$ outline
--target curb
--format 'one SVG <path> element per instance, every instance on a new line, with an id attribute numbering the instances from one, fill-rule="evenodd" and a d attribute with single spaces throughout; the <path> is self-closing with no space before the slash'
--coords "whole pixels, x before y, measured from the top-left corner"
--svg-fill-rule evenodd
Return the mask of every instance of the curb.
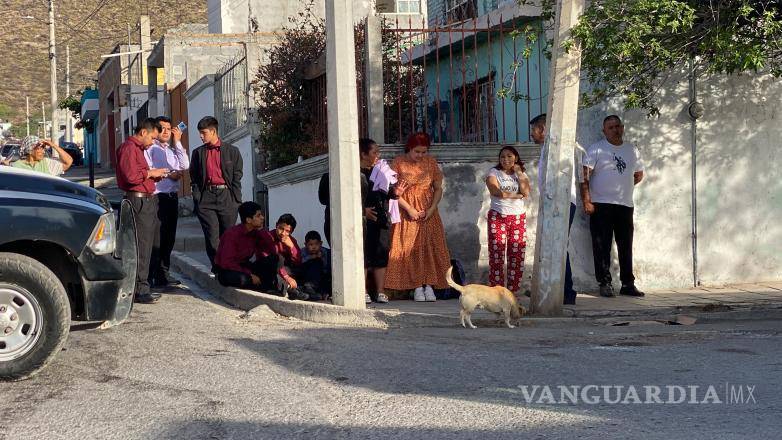
<path id="1" fill-rule="evenodd" d="M 264 304 L 278 315 L 318 323 L 370 328 L 459 327 L 458 318 L 446 315 L 369 309 L 355 310 L 324 303 L 293 301 L 283 297 L 259 292 L 223 286 L 214 278 L 209 269 L 201 263 L 175 250 L 171 255 L 171 264 L 177 272 L 188 277 L 205 290 L 227 303 L 244 311 L 249 311 Z M 637 310 L 576 311 L 572 309 L 564 309 L 566 317 L 525 317 L 519 324 L 523 326 L 527 325 L 584 322 L 591 322 L 595 324 L 606 324 L 618 320 L 646 320 L 661 319 L 667 321 L 675 319 L 676 315 L 685 314 L 697 318 L 699 324 L 727 320 L 758 319 L 758 313 L 770 314 L 774 318 L 782 318 L 782 304 L 730 304 L 730 310 L 709 312 L 697 306 L 671 307 Z M 472 321 L 482 327 L 498 327 L 496 319 L 475 319 Z"/>

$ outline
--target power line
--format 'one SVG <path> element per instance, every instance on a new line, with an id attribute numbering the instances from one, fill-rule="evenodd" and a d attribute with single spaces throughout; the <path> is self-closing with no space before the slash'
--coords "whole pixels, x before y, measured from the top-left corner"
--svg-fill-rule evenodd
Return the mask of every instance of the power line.
<path id="1" fill-rule="evenodd" d="M 82 29 L 89 21 L 93 17 L 105 6 L 108 4 L 109 0 L 99 0 L 99 2 L 95 9 L 83 19 L 83 21 L 74 27 L 72 32 L 76 32 Z M 61 44 L 68 43 L 72 39 L 72 35 Z"/>

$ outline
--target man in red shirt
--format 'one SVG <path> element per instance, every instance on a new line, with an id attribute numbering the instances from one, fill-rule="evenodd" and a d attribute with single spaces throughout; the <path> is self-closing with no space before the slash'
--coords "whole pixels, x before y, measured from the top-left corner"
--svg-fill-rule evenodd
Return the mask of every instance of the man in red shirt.
<path id="1" fill-rule="evenodd" d="M 237 209 L 242 200 L 241 180 L 243 175 L 243 161 L 239 150 L 232 145 L 222 142 L 218 135 L 218 122 L 214 117 L 208 116 L 201 119 L 197 126 L 201 140 L 205 143 L 193 151 L 189 170 L 194 204 L 194 210 L 203 229 L 207 254 L 214 269 L 214 260 L 220 237 L 225 231 L 236 223 Z"/>
<path id="2" fill-rule="evenodd" d="M 277 294 L 283 294 L 287 291 L 289 299 L 306 300 L 309 296 L 290 286 L 296 282 L 283 266 L 291 255 L 287 248 L 275 239 L 276 234 L 263 229 L 264 219 L 261 206 L 253 202 L 245 202 L 240 205 L 238 210 L 241 223 L 230 228 L 221 236 L 214 263 L 217 278 L 221 285 L 262 291 Z M 250 260 L 255 256 L 255 261 Z"/>
<path id="3" fill-rule="evenodd" d="M 287 293 L 290 299 L 308 299 L 308 295 L 300 291 L 298 283 L 294 277 L 301 264 L 301 252 L 297 242 L 292 235 L 297 223 L 295 218 L 290 214 L 283 214 L 277 221 L 275 229 L 271 231 L 265 229 L 260 231 L 256 252 L 256 258 L 262 258 L 270 256 L 279 256 L 278 285 L 283 294 Z"/>
<path id="4" fill-rule="evenodd" d="M 251 262 L 251 258 L 255 255 L 257 241 L 264 224 L 264 219 L 261 206 L 253 202 L 244 202 L 239 207 L 238 211 L 241 223 L 230 228 L 221 236 L 214 263 L 218 281 L 223 285 L 247 289 L 259 290 L 276 291 L 276 271 L 281 264 L 273 264 L 281 260 L 275 255 L 271 256 L 275 262 L 271 264 L 264 264 L 257 256 L 255 262 Z"/>
<path id="5" fill-rule="evenodd" d="M 157 214 L 158 208 L 157 199 L 154 195 L 156 181 L 161 179 L 167 175 L 169 170 L 165 168 L 150 169 L 143 152 L 150 147 L 160 132 L 160 125 L 154 118 L 147 118 L 140 122 L 136 128 L 134 134 L 121 144 L 117 151 L 117 158 L 116 179 L 119 188 L 125 191 L 125 199 L 129 201 L 134 214 L 136 228 L 138 263 L 134 301 L 141 303 L 153 303 L 160 299 L 160 293 L 151 293 L 148 279 L 149 265 L 157 222 Z"/>

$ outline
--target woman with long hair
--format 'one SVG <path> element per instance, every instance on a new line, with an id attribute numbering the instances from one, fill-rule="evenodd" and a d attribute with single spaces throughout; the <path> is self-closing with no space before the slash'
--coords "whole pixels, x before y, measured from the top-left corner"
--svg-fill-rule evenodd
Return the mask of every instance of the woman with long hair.
<path id="1" fill-rule="evenodd" d="M 510 145 L 500 149 L 498 164 L 487 172 L 485 181 L 491 197 L 490 209 L 487 215 L 488 225 L 488 242 L 490 275 L 489 280 L 491 286 L 503 286 L 514 292 L 519 291 L 523 273 L 526 243 L 525 235 L 526 227 L 526 200 L 530 193 L 530 183 L 523 164 L 516 149 Z M 506 254 L 507 256 L 507 281 L 506 276 Z"/>
<path id="2" fill-rule="evenodd" d="M 393 225 L 391 232 L 389 263 L 386 271 L 385 288 L 397 290 L 414 290 L 414 300 L 419 301 L 436 301 L 433 288 L 442 289 L 448 287 L 444 274 L 450 266 L 450 257 L 446 244 L 444 229 L 437 207 L 443 196 L 442 184 L 443 175 L 435 159 L 428 154 L 431 142 L 428 134 L 420 132 L 411 135 L 405 146 L 405 154 L 396 158 L 392 164 L 392 168 L 398 175 L 398 180 L 407 187 L 399 198 L 401 221 Z"/>

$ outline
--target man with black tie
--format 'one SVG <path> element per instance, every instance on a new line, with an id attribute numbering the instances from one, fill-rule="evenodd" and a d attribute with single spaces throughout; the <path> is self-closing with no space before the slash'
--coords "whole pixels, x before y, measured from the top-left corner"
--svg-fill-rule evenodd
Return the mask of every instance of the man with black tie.
<path id="1" fill-rule="evenodd" d="M 193 151 L 189 170 L 190 172 L 194 209 L 204 232 L 207 254 L 213 267 L 220 236 L 236 223 L 238 208 L 242 201 L 241 180 L 243 173 L 243 163 L 239 150 L 234 146 L 221 142 L 218 133 L 218 122 L 214 117 L 208 116 L 201 119 L 197 126 L 201 140 L 205 143 Z"/>

